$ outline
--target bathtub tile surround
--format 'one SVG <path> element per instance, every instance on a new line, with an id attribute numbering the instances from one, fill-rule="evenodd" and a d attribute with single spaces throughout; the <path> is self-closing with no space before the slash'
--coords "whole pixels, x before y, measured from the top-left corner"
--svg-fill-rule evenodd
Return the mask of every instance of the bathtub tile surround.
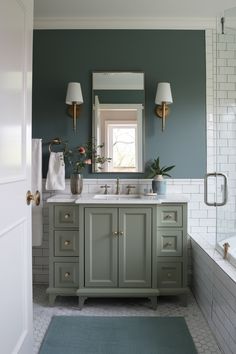
<path id="1" fill-rule="evenodd" d="M 204 240 L 201 236 L 195 236 L 192 240 L 192 260 L 193 266 L 192 289 L 198 303 L 202 311 L 220 346 L 225 354 L 232 354 L 236 353 L 236 339 L 235 335 L 236 331 L 236 275 L 235 268 L 227 261 L 223 260 L 221 255 L 216 252 L 214 246 L 209 245 L 208 239 Z"/>

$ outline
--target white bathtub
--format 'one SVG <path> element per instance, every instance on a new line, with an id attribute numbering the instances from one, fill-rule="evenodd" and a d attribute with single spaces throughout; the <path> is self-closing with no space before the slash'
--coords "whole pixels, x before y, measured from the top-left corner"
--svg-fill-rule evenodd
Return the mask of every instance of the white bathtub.
<path id="1" fill-rule="evenodd" d="M 216 244 L 216 248 L 219 253 L 223 256 L 224 254 L 224 244 L 227 243 L 230 245 L 228 250 L 227 257 L 226 259 L 234 266 L 236 267 L 236 235 L 233 235 L 233 236 L 226 238 L 220 241 Z"/>

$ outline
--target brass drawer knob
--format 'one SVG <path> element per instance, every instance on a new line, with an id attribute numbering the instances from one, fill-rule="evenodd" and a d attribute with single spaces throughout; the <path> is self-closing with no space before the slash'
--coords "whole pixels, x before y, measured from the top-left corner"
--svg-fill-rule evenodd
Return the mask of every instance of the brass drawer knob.
<path id="1" fill-rule="evenodd" d="M 167 220 L 173 219 L 171 215 L 170 214 L 166 214 L 168 215 L 165 215 L 164 219 Z"/>
<path id="2" fill-rule="evenodd" d="M 172 242 L 168 242 L 164 244 L 164 248 L 167 247 L 168 247 L 172 246 Z"/>
<path id="3" fill-rule="evenodd" d="M 67 219 L 70 217 L 70 214 L 68 213 L 64 215 L 64 218 Z"/>
<path id="4" fill-rule="evenodd" d="M 64 275 L 64 276 L 67 280 L 70 276 L 70 272 L 66 272 Z"/>
<path id="5" fill-rule="evenodd" d="M 69 246 L 71 242 L 69 240 L 65 240 L 64 243 L 65 246 Z"/>

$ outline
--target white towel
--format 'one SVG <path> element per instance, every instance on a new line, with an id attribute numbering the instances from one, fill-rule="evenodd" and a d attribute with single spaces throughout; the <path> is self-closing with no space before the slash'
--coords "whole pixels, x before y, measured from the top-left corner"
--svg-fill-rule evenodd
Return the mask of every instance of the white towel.
<path id="1" fill-rule="evenodd" d="M 42 139 L 32 139 L 32 193 L 34 193 L 38 190 L 40 193 L 41 198 L 40 203 L 37 207 L 34 202 L 32 204 L 32 246 L 39 246 L 42 244 L 43 234 L 43 213 L 42 190 Z"/>
<path id="2" fill-rule="evenodd" d="M 46 181 L 46 190 L 64 190 L 65 188 L 65 168 L 64 157 L 63 152 L 52 152 L 50 153 L 48 170 Z"/>

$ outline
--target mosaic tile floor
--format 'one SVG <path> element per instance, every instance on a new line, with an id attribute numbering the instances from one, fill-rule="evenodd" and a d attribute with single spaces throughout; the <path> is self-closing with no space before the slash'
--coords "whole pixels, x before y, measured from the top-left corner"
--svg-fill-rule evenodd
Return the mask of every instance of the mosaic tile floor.
<path id="1" fill-rule="evenodd" d="M 53 315 L 90 316 L 184 316 L 196 346 L 198 353 L 211 354 L 219 354 L 221 353 L 209 328 L 192 294 L 188 294 L 188 307 L 181 307 L 178 297 L 163 297 L 158 300 L 158 307 L 156 311 L 151 309 L 149 301 L 146 299 L 95 299 L 91 298 L 86 301 L 83 310 L 79 312 L 77 305 L 78 301 L 76 297 L 57 297 L 54 307 L 48 306 L 48 299 L 45 291 L 47 286 L 40 285 L 34 286 L 34 354 L 38 353 L 42 340 Z"/>

